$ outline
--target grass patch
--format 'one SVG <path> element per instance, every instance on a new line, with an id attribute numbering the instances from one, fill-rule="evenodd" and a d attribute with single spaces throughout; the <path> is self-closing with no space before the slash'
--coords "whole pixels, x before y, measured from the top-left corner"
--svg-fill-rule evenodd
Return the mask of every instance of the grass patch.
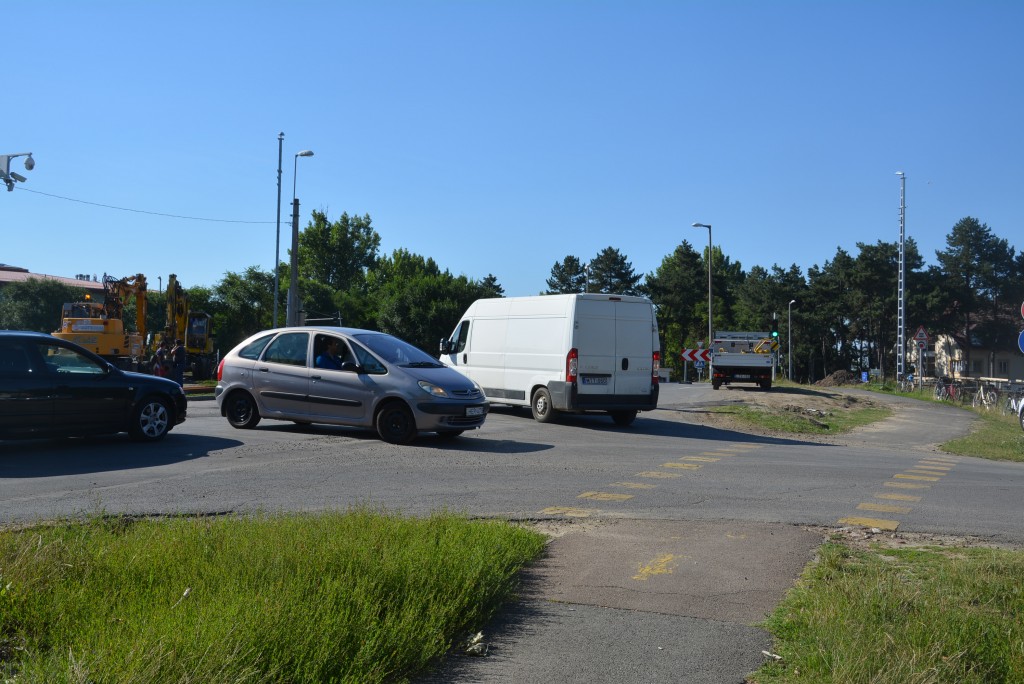
<path id="1" fill-rule="evenodd" d="M 732 406 L 712 407 L 713 412 L 731 415 L 745 422 L 767 430 L 803 434 L 831 434 L 840 433 L 887 418 L 893 413 L 889 408 L 877 406 L 869 407 L 854 407 L 808 412 L 795 406 L 788 410 L 784 408 L 771 410 L 762 407 L 739 405 Z"/>
<path id="2" fill-rule="evenodd" d="M 1024 590 L 1019 579 L 1024 575 L 1024 553 L 996 549 L 932 547 L 890 549 L 876 546 L 860 551 L 839 543 L 829 543 L 821 548 L 819 560 L 806 569 L 800 582 L 764 624 L 776 639 L 774 650 L 783 660 L 768 663 L 754 674 L 752 681 L 785 683 L 960 684 L 1024 683 Z"/>
<path id="3" fill-rule="evenodd" d="M 472 521 L 447 513 L 416 520 L 355 510 L 331 514 L 149 520 L 103 518 L 0 533 L 0 681 L 28 683 L 270 682 L 401 682 L 428 667 L 471 630 L 478 629 L 515 590 L 519 568 L 542 552 L 544 536 L 501 522 Z"/>
<path id="4" fill-rule="evenodd" d="M 981 419 L 969 435 L 946 443 L 941 446 L 942 450 L 953 454 L 964 455 L 996 460 L 1024 462 L 1024 433 L 1016 416 L 1002 416 L 998 412 L 989 410 L 976 411 Z"/>

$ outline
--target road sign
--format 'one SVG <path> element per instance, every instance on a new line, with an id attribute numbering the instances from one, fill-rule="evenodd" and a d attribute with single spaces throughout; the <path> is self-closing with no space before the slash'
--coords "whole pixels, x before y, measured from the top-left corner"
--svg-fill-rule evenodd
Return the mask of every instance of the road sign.
<path id="1" fill-rule="evenodd" d="M 918 346 L 919 350 L 924 351 L 926 347 L 926 343 L 922 341 L 918 341 Z"/>
<path id="2" fill-rule="evenodd" d="M 915 335 L 914 339 L 918 341 L 927 342 L 929 339 L 928 333 L 923 325 L 920 325 Z"/>
<path id="3" fill-rule="evenodd" d="M 681 360 L 684 361 L 696 362 L 698 359 L 707 362 L 711 361 L 711 353 L 710 349 L 685 349 L 681 350 Z"/>
<path id="4" fill-rule="evenodd" d="M 1018 345 L 1023 354 L 1024 352 L 1024 331 L 1022 331 L 1019 337 L 1018 341 Z"/>
<path id="5" fill-rule="evenodd" d="M 705 366 L 705 362 L 702 360 L 698 360 L 693 363 L 696 370 L 703 370 Z"/>

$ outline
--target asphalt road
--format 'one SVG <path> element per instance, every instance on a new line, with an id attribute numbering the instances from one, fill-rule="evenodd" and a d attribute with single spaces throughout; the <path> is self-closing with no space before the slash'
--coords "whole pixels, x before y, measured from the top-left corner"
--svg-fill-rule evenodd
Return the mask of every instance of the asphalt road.
<path id="1" fill-rule="evenodd" d="M 61 441 L 0 442 L 0 523 L 20 523 L 92 513 L 218 513 L 231 511 L 340 509 L 363 505 L 416 515 L 444 509 L 480 516 L 536 521 L 556 534 L 545 557 L 524 577 L 523 598 L 486 628 L 487 658 L 453 657 L 428 682 L 738 682 L 759 665 L 771 640 L 756 625 L 787 591 L 822 539 L 821 529 L 860 524 L 878 529 L 976 536 L 999 542 L 1024 544 L 1024 465 L 945 455 L 934 445 L 970 430 L 971 414 L 948 407 L 891 398 L 898 413 L 884 423 L 823 444 L 812 440 L 760 437 L 701 425 L 706 405 L 733 400 L 735 390 L 673 384 L 663 386 L 660 410 L 641 415 L 631 428 L 618 428 L 604 416 L 571 417 L 555 425 L 537 425 L 526 411 L 494 410 L 482 429 L 447 443 L 426 434 L 408 448 L 384 444 L 370 431 L 264 422 L 254 431 L 235 431 L 219 415 L 212 401 L 192 401 L 188 420 L 157 445 L 137 445 L 123 436 Z"/>

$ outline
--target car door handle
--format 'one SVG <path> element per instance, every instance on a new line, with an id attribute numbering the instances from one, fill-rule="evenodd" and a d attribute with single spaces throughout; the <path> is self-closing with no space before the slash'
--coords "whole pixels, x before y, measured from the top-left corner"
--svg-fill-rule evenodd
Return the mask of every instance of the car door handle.
<path id="1" fill-rule="evenodd" d="M 313 375 L 315 376 L 310 376 L 310 379 L 313 380 L 318 380 L 316 381 L 322 380 L 322 376 L 318 375 Z"/>
<path id="2" fill-rule="evenodd" d="M 466 364 L 468 355 L 464 353 L 463 356 L 462 360 L 463 364 Z"/>

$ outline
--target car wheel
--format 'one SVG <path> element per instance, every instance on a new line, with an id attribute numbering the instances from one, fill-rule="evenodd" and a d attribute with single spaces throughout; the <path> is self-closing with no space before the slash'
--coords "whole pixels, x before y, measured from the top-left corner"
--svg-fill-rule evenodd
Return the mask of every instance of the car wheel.
<path id="1" fill-rule="evenodd" d="M 235 391 L 226 399 L 225 415 L 229 423 L 234 427 L 240 429 L 253 429 L 260 421 L 261 417 L 257 407 L 251 395 L 244 391 Z"/>
<path id="2" fill-rule="evenodd" d="M 417 430 L 414 418 L 411 412 L 404 404 L 393 402 L 382 407 L 377 415 L 375 423 L 378 434 L 384 441 L 394 444 L 407 444 L 415 438 Z"/>
<path id="3" fill-rule="evenodd" d="M 438 437 L 442 440 L 447 441 L 452 440 L 463 434 L 464 430 L 446 430 L 442 431 L 438 431 Z"/>
<path id="4" fill-rule="evenodd" d="M 631 425 L 634 421 L 638 412 L 635 410 L 620 410 L 618 411 L 611 411 L 609 414 L 616 425 L 625 427 Z"/>
<path id="5" fill-rule="evenodd" d="M 552 405 L 550 394 L 546 387 L 541 387 L 534 392 L 531 403 L 532 415 L 537 422 L 544 423 L 549 423 L 555 420 L 556 412 Z"/>
<path id="6" fill-rule="evenodd" d="M 132 439 L 139 441 L 157 441 L 163 439 L 169 431 L 171 426 L 171 412 L 165 399 L 155 397 L 147 397 L 135 408 L 129 432 Z"/>
<path id="7" fill-rule="evenodd" d="M 721 385 L 721 383 L 712 383 L 713 390 L 719 390 Z"/>

